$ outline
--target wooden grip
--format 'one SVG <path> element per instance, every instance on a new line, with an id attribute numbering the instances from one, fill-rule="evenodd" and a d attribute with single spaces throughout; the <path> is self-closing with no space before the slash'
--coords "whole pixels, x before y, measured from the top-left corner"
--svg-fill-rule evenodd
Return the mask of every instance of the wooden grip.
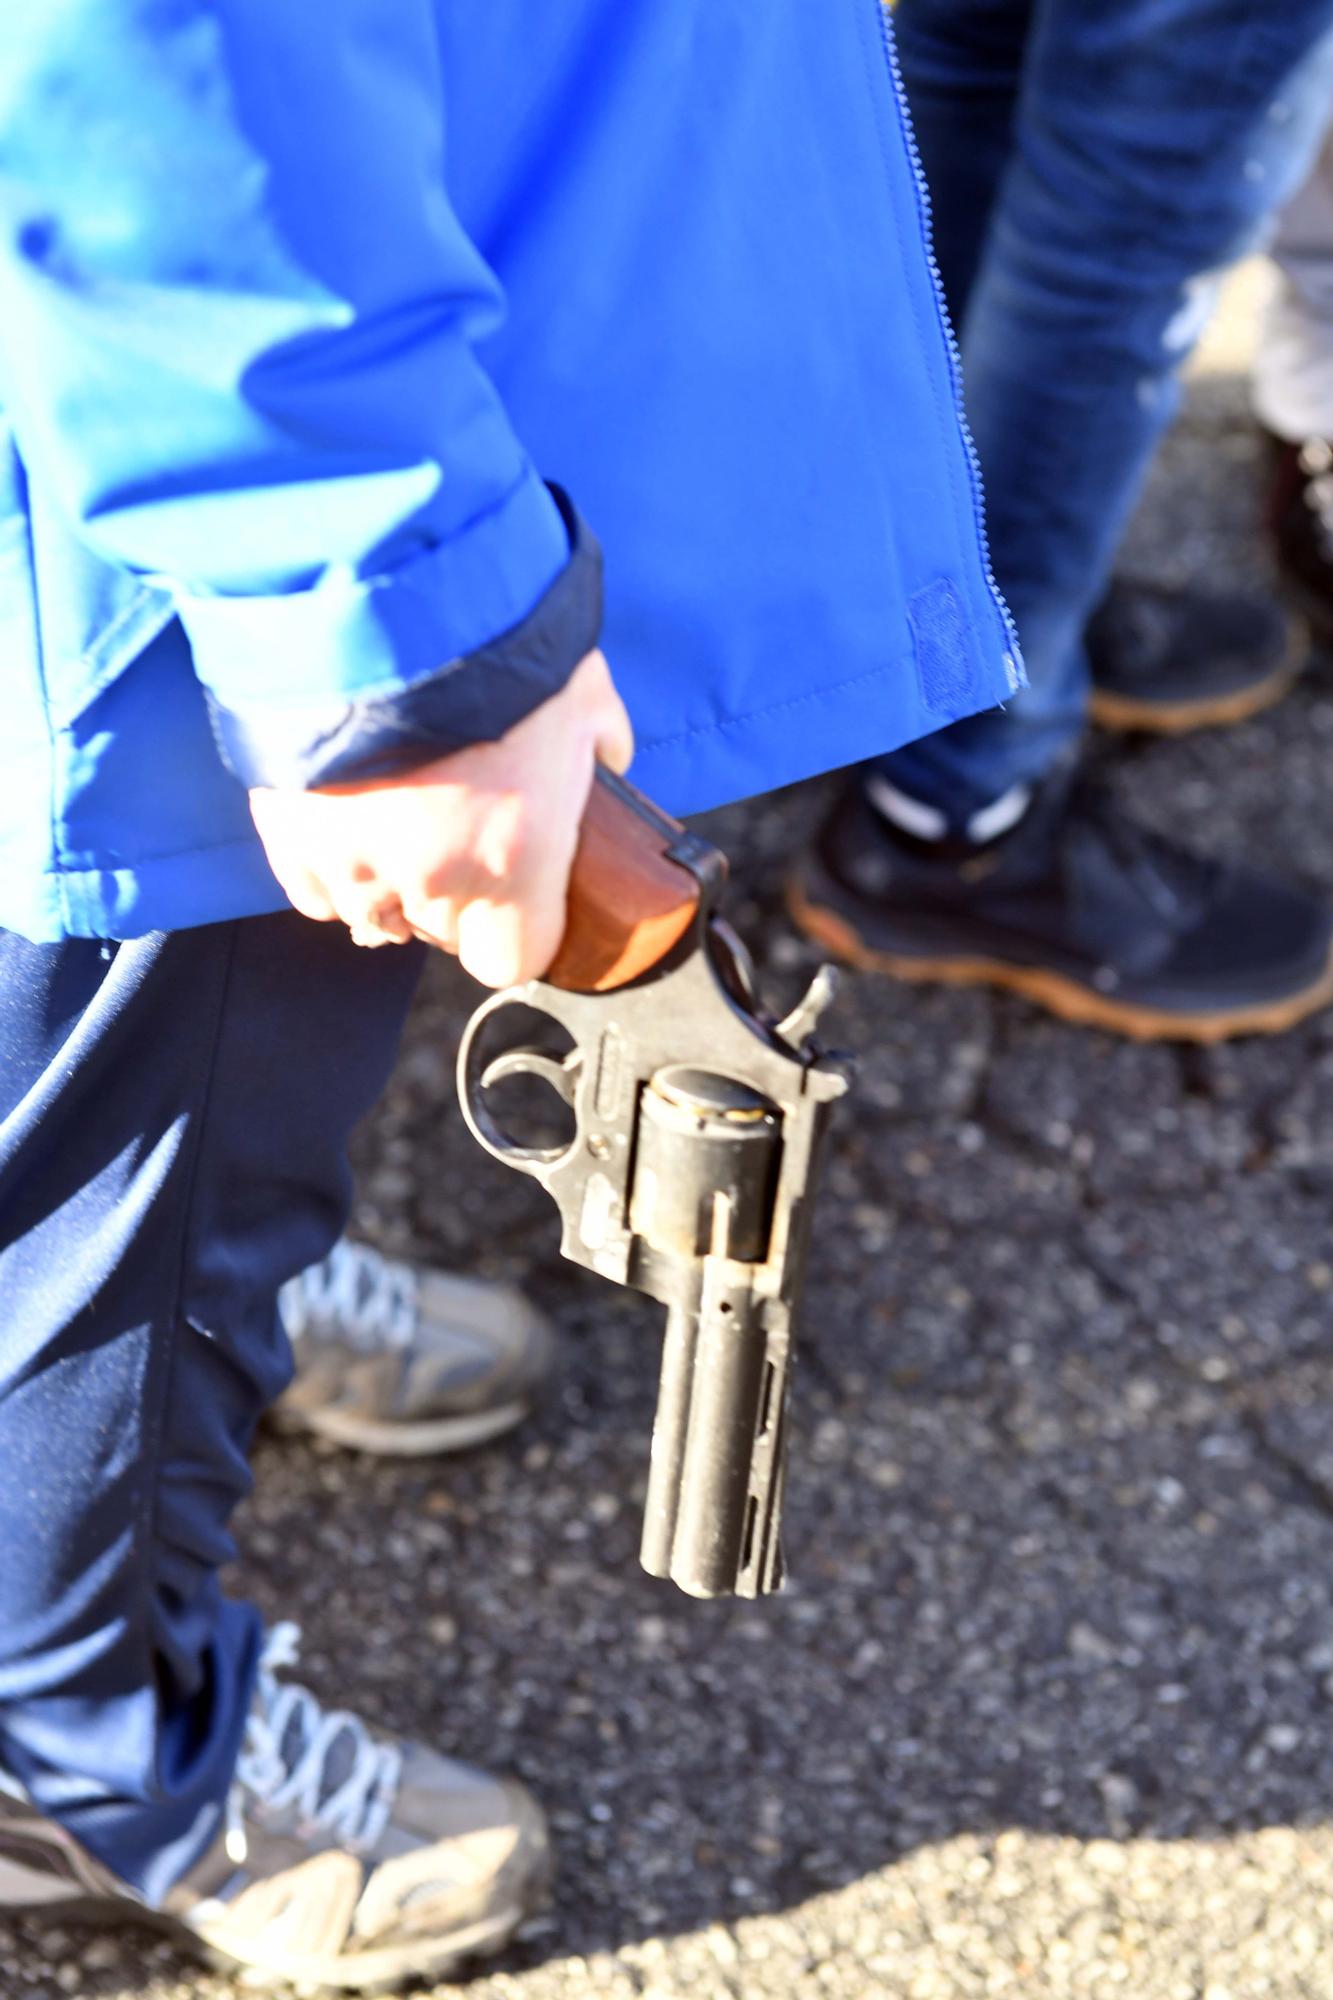
<path id="1" fill-rule="evenodd" d="M 590 793 L 570 883 L 565 936 L 545 979 L 551 985 L 567 991 L 602 992 L 624 986 L 664 958 L 690 927 L 699 906 L 699 884 L 687 869 L 667 858 L 665 847 L 682 830 L 623 781 L 599 772 Z"/>

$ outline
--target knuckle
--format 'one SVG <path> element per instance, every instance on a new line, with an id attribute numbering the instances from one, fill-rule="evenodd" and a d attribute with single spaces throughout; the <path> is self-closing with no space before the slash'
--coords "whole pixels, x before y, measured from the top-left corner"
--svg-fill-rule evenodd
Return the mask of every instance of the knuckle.
<path id="1" fill-rule="evenodd" d="M 472 891 L 474 871 L 469 858 L 455 853 L 440 856 L 423 866 L 409 892 L 410 900 L 418 905 L 463 900 Z"/>
<path id="2" fill-rule="evenodd" d="M 411 933 L 429 940 L 445 950 L 452 951 L 456 948 L 457 914 L 455 905 L 448 898 L 408 898 L 401 904 L 404 924 Z"/>

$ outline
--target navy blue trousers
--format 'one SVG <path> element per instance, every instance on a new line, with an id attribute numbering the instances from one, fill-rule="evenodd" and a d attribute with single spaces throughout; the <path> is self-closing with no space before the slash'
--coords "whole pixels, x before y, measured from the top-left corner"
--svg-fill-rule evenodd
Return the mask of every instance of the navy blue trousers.
<path id="1" fill-rule="evenodd" d="M 347 1135 L 385 1085 L 424 953 L 418 946 L 369 952 L 353 947 L 344 929 L 283 914 L 115 944 L 36 945 L 0 932 L 0 1763 L 115 1871 L 156 1901 L 213 1837 L 236 1759 L 261 1639 L 257 1613 L 221 1595 L 217 1567 L 233 1554 L 227 1520 L 248 1487 L 247 1452 L 259 1415 L 287 1383 L 291 1361 L 274 1302 L 279 1284 L 332 1247 L 350 1207 Z"/>

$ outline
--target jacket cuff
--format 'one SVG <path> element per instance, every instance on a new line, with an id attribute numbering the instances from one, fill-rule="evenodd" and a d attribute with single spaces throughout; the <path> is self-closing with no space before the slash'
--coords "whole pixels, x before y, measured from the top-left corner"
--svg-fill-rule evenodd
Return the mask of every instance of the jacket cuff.
<path id="1" fill-rule="evenodd" d="M 298 789 L 394 774 L 472 744 L 495 740 L 560 689 L 599 637 L 602 617 L 601 553 L 597 541 L 560 488 L 536 486 L 556 539 L 553 551 L 531 532 L 541 524 L 524 502 L 526 539 L 543 557 L 540 596 L 517 622 L 499 617 L 467 647 L 450 646 L 451 609 L 459 600 L 457 543 L 358 588 L 338 608 L 323 589 L 285 600 L 199 600 L 181 608 L 209 705 L 216 740 L 226 764 L 247 787 Z M 262 626 L 271 674 L 261 675 L 253 653 L 245 663 L 244 684 L 217 671 L 208 611 L 223 601 L 230 613 L 240 604 L 302 609 L 307 613 Z M 477 606 L 513 603 L 513 540 L 506 536 L 496 548 L 492 575 L 470 576 L 471 625 L 479 623 Z M 303 662 L 322 668 L 321 686 L 308 694 L 273 688 L 274 644 L 302 648 Z M 338 692 L 330 691 L 330 678 L 344 681 Z M 513 500 L 499 514 L 510 517 Z"/>

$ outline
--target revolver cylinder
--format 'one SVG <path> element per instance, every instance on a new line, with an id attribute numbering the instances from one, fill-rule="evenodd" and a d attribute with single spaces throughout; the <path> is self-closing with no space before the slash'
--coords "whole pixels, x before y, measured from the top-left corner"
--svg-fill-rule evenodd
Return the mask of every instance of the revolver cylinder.
<path id="1" fill-rule="evenodd" d="M 773 1103 L 751 1087 L 732 1078 L 687 1065 L 670 1065 L 655 1072 L 643 1094 L 630 1203 L 630 1227 L 636 1237 L 654 1252 L 691 1263 L 709 1254 L 742 1263 L 761 1263 L 767 1255 L 781 1136 L 781 1113 Z"/>

